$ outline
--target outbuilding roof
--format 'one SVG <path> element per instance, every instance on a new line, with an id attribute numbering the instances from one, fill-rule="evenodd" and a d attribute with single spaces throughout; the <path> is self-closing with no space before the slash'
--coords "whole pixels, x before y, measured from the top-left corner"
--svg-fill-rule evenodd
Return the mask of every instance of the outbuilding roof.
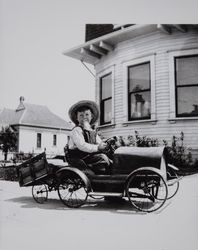
<path id="1" fill-rule="evenodd" d="M 70 130 L 72 126 L 67 122 L 55 114 L 50 111 L 46 106 L 25 103 L 21 101 L 17 109 L 15 110 L 4 108 L 0 113 L 0 124 L 1 126 L 10 125 L 21 125 L 34 127 L 53 128 L 55 129 Z"/>

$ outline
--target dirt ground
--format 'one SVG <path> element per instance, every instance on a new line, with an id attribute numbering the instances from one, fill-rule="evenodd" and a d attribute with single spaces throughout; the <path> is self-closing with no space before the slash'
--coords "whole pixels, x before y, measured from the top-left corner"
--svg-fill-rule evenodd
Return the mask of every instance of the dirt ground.
<path id="1" fill-rule="evenodd" d="M 20 188 L 18 182 L 0 181 L 0 250 L 11 250 L 15 249 L 26 250 L 37 250 L 44 249 L 48 250 L 63 249 L 75 250 L 80 249 L 93 250 L 127 250 L 131 249 L 136 250 L 198 250 L 198 174 L 190 176 L 184 177 L 180 182 L 180 189 L 176 196 L 172 199 L 167 201 L 161 210 L 148 214 L 138 212 L 130 206 L 128 202 L 118 203 L 110 203 L 103 200 L 89 200 L 85 206 L 77 209 L 70 209 L 64 206 L 60 201 L 56 192 L 51 192 L 47 203 L 43 204 L 39 204 L 34 201 L 31 194 L 31 188 Z"/>

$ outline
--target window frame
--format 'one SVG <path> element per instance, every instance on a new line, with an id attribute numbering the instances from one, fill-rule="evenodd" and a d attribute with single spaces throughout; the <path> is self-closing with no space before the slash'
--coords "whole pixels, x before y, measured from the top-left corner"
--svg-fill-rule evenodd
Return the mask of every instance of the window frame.
<path id="1" fill-rule="evenodd" d="M 139 117 L 133 118 L 131 115 L 131 98 L 132 94 L 142 92 L 149 92 L 150 94 L 150 98 L 151 96 L 151 72 L 150 61 L 146 61 L 148 62 L 145 62 L 133 65 L 128 66 L 128 121 L 132 121 L 141 120 L 150 119 L 151 117 L 151 112 L 149 116 L 150 117 Z M 143 65 L 147 65 L 145 64 L 149 64 L 149 88 L 147 89 L 142 90 L 138 91 L 130 91 L 130 76 L 129 78 L 130 72 L 130 68 Z"/>
<path id="2" fill-rule="evenodd" d="M 177 85 L 177 75 L 178 77 L 176 69 L 177 67 L 176 60 L 180 58 L 188 58 L 197 57 L 198 59 L 198 54 L 194 54 L 194 55 L 177 56 L 174 57 L 174 61 L 175 73 L 175 95 L 176 103 L 175 101 L 176 108 L 175 106 L 176 113 L 176 117 L 197 117 L 198 115 L 191 115 L 193 114 L 183 115 L 178 113 L 179 106 L 178 99 L 178 89 L 188 87 L 198 87 L 198 83 L 196 84 L 189 84 L 181 85 Z"/>
<path id="3" fill-rule="evenodd" d="M 123 116 L 124 124 L 130 123 L 143 122 L 153 122 L 154 125 L 156 121 L 156 97 L 155 68 L 155 54 L 152 54 L 147 56 L 133 59 L 128 61 L 123 62 L 123 73 L 124 71 L 123 78 L 124 88 L 123 105 L 124 109 L 123 112 Z M 151 98 L 150 111 L 150 118 L 145 118 L 129 119 L 129 114 L 130 110 L 129 103 L 129 68 L 138 65 L 144 64 L 149 62 L 150 66 L 150 94 Z"/>
<path id="4" fill-rule="evenodd" d="M 55 147 L 57 146 L 57 134 L 53 134 L 53 145 L 52 143 L 53 147 Z M 54 143 L 55 141 L 55 145 Z M 55 139 L 55 140 L 54 141 L 54 139 Z"/>
<path id="5" fill-rule="evenodd" d="M 37 148 L 40 149 L 42 148 L 42 133 L 37 133 L 37 137 L 36 144 Z M 40 138 L 39 137 L 40 134 Z M 40 143 L 39 142 L 40 139 Z"/>
<path id="6" fill-rule="evenodd" d="M 198 117 L 198 116 L 192 115 L 186 116 L 188 115 L 182 116 L 184 115 L 178 115 L 177 108 L 177 96 L 176 77 L 176 64 L 175 62 L 176 58 L 189 57 L 198 56 L 198 49 L 188 49 L 184 50 L 174 51 L 169 51 L 169 82 L 170 100 L 170 108 L 169 121 L 183 119 L 197 119 Z M 189 86 L 191 85 L 186 85 Z"/>
<path id="7" fill-rule="evenodd" d="M 98 104 L 100 109 L 100 113 L 99 126 L 101 127 L 105 126 L 109 126 L 114 125 L 115 120 L 114 115 L 114 90 L 115 78 L 114 74 L 115 70 L 114 69 L 115 65 L 112 65 L 108 67 L 104 70 L 101 70 L 97 75 L 97 80 L 96 97 L 96 101 Z M 104 115 L 102 108 L 101 102 L 102 100 L 102 87 L 101 89 L 102 83 L 102 78 L 111 74 L 111 80 L 112 80 L 111 84 L 111 113 L 112 113 L 111 117 L 111 121 L 109 122 L 103 122 L 102 118 L 102 114 Z M 106 98 L 109 99 L 110 99 L 110 98 Z M 104 117 L 103 118 L 104 120 Z"/>
<path id="8" fill-rule="evenodd" d="M 104 105 L 107 101 L 111 100 L 112 101 L 112 92 L 111 94 L 111 96 L 106 98 L 102 99 L 102 83 L 103 85 L 102 79 L 105 78 L 105 77 L 110 75 L 112 79 L 112 74 L 111 72 L 101 77 L 100 78 L 100 115 L 101 113 L 100 118 L 100 124 L 102 125 L 106 125 L 111 124 L 111 120 L 107 122 L 105 122 L 105 105 Z M 112 87 L 111 89 L 111 93 L 112 91 Z M 112 108 L 111 111 L 112 113 Z"/>

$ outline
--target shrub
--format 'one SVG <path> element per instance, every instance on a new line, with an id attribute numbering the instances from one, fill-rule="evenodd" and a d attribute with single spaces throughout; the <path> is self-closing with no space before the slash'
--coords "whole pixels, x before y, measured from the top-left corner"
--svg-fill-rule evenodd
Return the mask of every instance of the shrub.
<path id="1" fill-rule="evenodd" d="M 9 126 L 5 126 L 7 127 L 2 127 L 1 131 L 0 132 L 0 149 L 4 154 L 4 159 L 6 162 L 7 158 L 8 152 L 12 152 L 12 151 L 16 150 L 17 144 L 17 135 L 15 131 Z"/>
<path id="2" fill-rule="evenodd" d="M 29 153 L 19 152 L 20 153 L 16 153 L 13 158 L 13 162 L 16 162 L 14 163 L 18 162 L 22 162 L 27 160 L 33 157 L 35 155 L 33 153 Z"/>
<path id="3" fill-rule="evenodd" d="M 12 166 L 8 167 L 0 167 L 0 179 L 11 181 L 16 181 L 18 180 L 17 171 L 16 173 L 16 168 L 15 166 Z"/>
<path id="4" fill-rule="evenodd" d="M 135 131 L 136 145 L 138 147 L 154 147 L 159 146 L 159 142 L 158 139 L 154 138 L 152 138 L 144 136 L 141 137 L 137 131 Z"/>
<path id="5" fill-rule="evenodd" d="M 181 169 L 182 168 L 191 167 L 196 163 L 194 162 L 193 164 L 192 155 L 188 148 L 184 146 L 184 134 L 185 133 L 181 132 L 179 137 L 173 136 L 171 146 L 168 146 L 168 144 L 166 140 L 163 140 L 163 142 L 167 149 L 168 153 L 168 162 L 176 166 Z"/>
<path id="6" fill-rule="evenodd" d="M 152 138 L 144 136 L 140 136 L 138 132 L 136 130 L 135 132 L 135 136 L 129 135 L 126 138 L 122 136 L 119 136 L 117 137 L 118 141 L 118 145 L 121 146 L 129 146 L 146 147 L 150 147 L 159 146 L 159 144 L 158 139 L 154 138 Z"/>

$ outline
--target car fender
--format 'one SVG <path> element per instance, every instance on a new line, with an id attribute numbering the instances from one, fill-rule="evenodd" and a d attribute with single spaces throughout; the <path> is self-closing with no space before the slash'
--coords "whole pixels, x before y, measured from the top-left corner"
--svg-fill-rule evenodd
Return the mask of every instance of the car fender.
<path id="1" fill-rule="evenodd" d="M 65 167 L 63 168 L 62 168 L 56 172 L 56 175 L 58 179 L 66 175 L 69 175 L 73 173 L 77 174 L 84 182 L 87 188 L 87 192 L 92 191 L 91 183 L 89 179 L 84 172 L 83 172 L 77 168 L 73 167 Z"/>

